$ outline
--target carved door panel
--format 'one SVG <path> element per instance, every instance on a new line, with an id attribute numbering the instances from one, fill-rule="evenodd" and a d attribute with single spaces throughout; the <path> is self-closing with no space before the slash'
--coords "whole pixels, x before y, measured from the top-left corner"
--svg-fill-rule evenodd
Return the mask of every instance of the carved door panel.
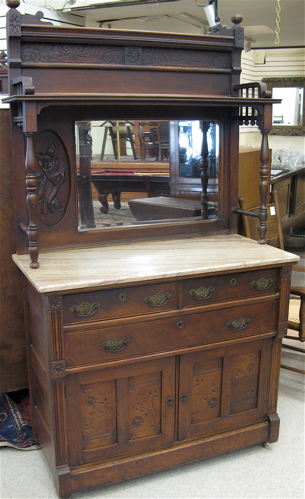
<path id="1" fill-rule="evenodd" d="M 70 465 L 75 465 L 94 462 L 117 457 L 154 450 L 172 443 L 174 439 L 174 406 L 175 374 L 175 358 L 164 359 L 113 368 L 108 367 L 100 370 L 72 375 L 67 379 L 67 402 L 69 453 Z"/>
<path id="2" fill-rule="evenodd" d="M 270 365 L 272 340 L 268 339 L 261 341 L 253 341 L 239 346 L 218 348 L 213 350 L 182 355 L 180 361 L 180 383 L 179 396 L 180 400 L 179 413 L 178 440 L 203 436 L 262 420 L 267 417 L 268 390 L 270 375 Z"/>

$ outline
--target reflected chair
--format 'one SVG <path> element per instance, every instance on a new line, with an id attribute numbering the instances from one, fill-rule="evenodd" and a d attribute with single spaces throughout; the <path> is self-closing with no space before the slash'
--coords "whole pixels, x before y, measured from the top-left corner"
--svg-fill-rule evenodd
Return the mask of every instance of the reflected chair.
<path id="1" fill-rule="evenodd" d="M 112 122 L 108 121 L 110 122 L 105 122 L 101 125 L 104 129 L 104 134 L 100 159 L 103 162 L 105 150 L 108 130 L 110 135 L 114 153 L 115 159 L 117 159 L 120 155 L 118 148 L 118 138 L 120 142 L 122 140 L 130 143 L 134 159 L 137 159 L 135 147 L 134 138 L 133 123 L 128 121 L 120 122 Z"/>
<path id="2" fill-rule="evenodd" d="M 305 276 L 305 267 L 300 263 L 292 266 L 291 290 L 289 306 L 288 326 L 288 330 L 296 331 L 298 335 L 292 335 L 288 334 L 285 338 L 291 340 L 305 342 L 305 288 L 304 284 Z M 267 224 L 267 234 L 266 239 L 266 243 L 284 250 L 284 242 L 278 206 L 278 200 L 277 191 L 272 191 L 272 203 L 267 206 L 268 213 Z M 258 241 L 258 219 L 253 217 L 242 215 L 243 226 L 246 238 L 247 237 Z M 283 348 L 303 353 L 305 353 L 304 349 L 283 342 Z M 304 370 L 281 364 L 281 367 L 293 371 L 305 374 Z M 239 204 L 241 209 L 245 209 L 245 202 L 244 198 L 239 198 Z M 258 206 L 251 209 L 247 208 L 248 211 L 258 212 Z"/>
<path id="3" fill-rule="evenodd" d="M 169 139 L 169 123 L 167 122 L 163 123 L 161 122 L 158 128 L 158 140 L 157 138 L 159 150 L 159 160 L 163 161 L 163 159 L 168 159 L 169 157 L 170 144 Z"/>
<path id="4" fill-rule="evenodd" d="M 155 155 L 157 160 L 158 150 L 158 145 L 155 143 L 154 138 L 154 128 L 149 131 L 144 131 L 143 127 L 139 125 L 138 134 L 140 143 L 141 157 L 141 158 L 144 162 L 148 154 L 150 158 L 151 157 L 155 157 Z"/>

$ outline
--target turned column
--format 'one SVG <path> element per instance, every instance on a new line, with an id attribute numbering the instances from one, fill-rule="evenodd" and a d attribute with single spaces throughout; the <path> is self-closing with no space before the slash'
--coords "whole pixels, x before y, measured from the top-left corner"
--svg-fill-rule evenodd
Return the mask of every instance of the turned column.
<path id="1" fill-rule="evenodd" d="M 202 219 L 208 219 L 208 196 L 207 192 L 208 182 L 208 149 L 207 134 L 210 126 L 209 122 L 202 121 L 200 127 L 201 125 L 202 134 L 201 161 L 201 183 L 202 187 L 201 200 L 201 213 Z"/>
<path id="2" fill-rule="evenodd" d="M 266 244 L 266 235 L 267 227 L 266 223 L 267 219 L 267 199 L 269 184 L 269 150 L 268 139 L 269 129 L 262 129 L 261 131 L 262 137 L 260 153 L 260 159 L 261 163 L 260 170 L 260 183 L 259 187 L 261 204 L 259 210 L 259 225 L 258 229 L 259 237 L 259 244 Z"/>
<path id="3" fill-rule="evenodd" d="M 38 182 L 36 158 L 34 148 L 34 132 L 25 132 L 26 142 L 26 155 L 25 159 L 26 177 L 26 183 L 27 197 L 26 197 L 28 212 L 28 225 L 24 228 L 28 236 L 29 250 L 29 254 L 31 259 L 30 268 L 39 268 L 38 257 L 39 253 L 38 246 L 38 230 L 36 222 L 36 208 L 38 200 Z"/>

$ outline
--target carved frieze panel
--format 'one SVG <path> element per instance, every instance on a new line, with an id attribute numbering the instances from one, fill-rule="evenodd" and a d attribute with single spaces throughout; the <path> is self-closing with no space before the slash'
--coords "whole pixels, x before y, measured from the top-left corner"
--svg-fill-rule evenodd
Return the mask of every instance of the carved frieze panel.
<path id="1" fill-rule="evenodd" d="M 40 133 L 35 140 L 35 151 L 37 163 L 38 193 L 38 200 L 36 209 L 36 213 L 41 222 L 48 226 L 53 226 L 58 224 L 64 216 L 67 208 L 70 197 L 70 166 L 68 156 L 64 144 L 58 135 L 51 131 L 47 130 Z"/>
<path id="2" fill-rule="evenodd" d="M 230 55 L 225 53 L 218 53 L 213 51 L 184 49 L 169 49 L 144 47 L 110 46 L 71 44 L 62 45 L 58 44 L 23 44 L 21 51 L 21 58 L 23 63 L 39 64 L 44 63 L 62 64 L 67 65 L 72 64 L 103 65 L 107 66 L 112 65 L 116 65 L 164 67 L 179 67 L 223 69 L 229 69 Z"/>

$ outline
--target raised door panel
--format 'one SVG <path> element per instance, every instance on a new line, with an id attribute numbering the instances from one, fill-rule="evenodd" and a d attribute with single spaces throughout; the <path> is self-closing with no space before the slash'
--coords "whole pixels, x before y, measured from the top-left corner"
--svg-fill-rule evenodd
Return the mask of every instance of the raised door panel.
<path id="1" fill-rule="evenodd" d="M 262 420 L 267 417 L 268 388 L 269 384 L 272 339 L 250 342 L 245 345 L 219 348 L 212 350 L 182 355 L 180 362 L 179 415 L 178 436 L 179 440 L 209 435 Z"/>
<path id="2" fill-rule="evenodd" d="M 82 373 L 69 376 L 67 383 L 67 406 L 68 422 L 69 458 L 70 466 L 100 461 L 158 449 L 173 442 L 174 438 L 174 406 L 175 374 L 175 358 L 163 359 L 115 368 L 105 368 L 94 372 Z"/>

